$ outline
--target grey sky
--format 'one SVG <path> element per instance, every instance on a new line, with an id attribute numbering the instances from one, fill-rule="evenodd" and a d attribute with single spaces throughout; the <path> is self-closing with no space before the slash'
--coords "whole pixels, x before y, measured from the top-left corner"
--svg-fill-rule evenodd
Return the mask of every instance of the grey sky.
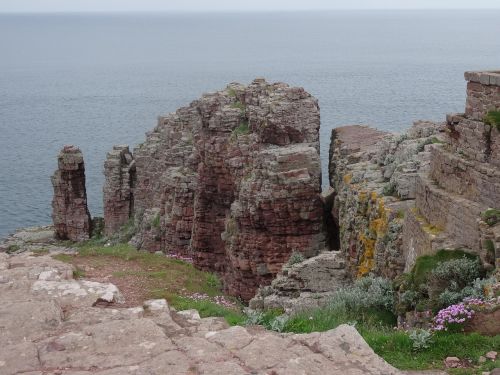
<path id="1" fill-rule="evenodd" d="M 434 9 L 493 8 L 500 9 L 500 1 L 496 0 L 0 0 L 0 12 L 44 12 L 117 11 L 255 11 L 278 10 L 312 10 L 335 9 Z"/>

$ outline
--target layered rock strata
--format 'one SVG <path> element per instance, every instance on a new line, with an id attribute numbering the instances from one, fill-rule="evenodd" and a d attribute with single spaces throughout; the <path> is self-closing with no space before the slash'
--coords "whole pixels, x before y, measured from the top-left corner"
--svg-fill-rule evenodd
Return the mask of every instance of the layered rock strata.
<path id="1" fill-rule="evenodd" d="M 311 257 L 324 248 L 324 236 L 322 232 L 322 207 L 319 194 L 321 177 L 318 134 L 320 121 L 317 100 L 300 88 L 293 88 L 283 83 L 269 84 L 260 78 L 249 85 L 231 84 L 224 91 L 208 94 L 171 114 L 160 118 L 157 127 L 147 135 L 146 141 L 134 150 L 136 181 L 132 190 L 137 236 L 132 240 L 138 247 L 153 251 L 163 251 L 192 256 L 197 267 L 221 273 L 228 292 L 246 299 L 252 298 L 258 286 L 270 283 L 294 250 Z"/>
<path id="2" fill-rule="evenodd" d="M 499 108 L 500 98 L 500 71 L 489 71 L 485 72 L 465 72 L 465 79 L 468 81 L 467 86 L 467 98 L 466 102 L 465 115 L 469 118 L 476 120 L 482 120 L 485 115 L 488 111 L 494 110 Z"/>
<path id="3" fill-rule="evenodd" d="M 132 214 L 134 201 L 132 192 L 134 187 L 135 179 L 135 162 L 129 150 L 129 146 L 124 145 L 113 146 L 113 151 L 108 152 L 104 165 L 105 185 L 103 189 L 105 234 L 110 235 L 114 233 L 127 223 Z"/>
<path id="4" fill-rule="evenodd" d="M 500 130 L 484 122 L 483 118 L 490 111 L 500 108 L 499 86 L 497 82 L 498 72 L 469 72 L 464 75 L 468 81 L 466 113 L 449 115 L 445 123 L 419 122 L 403 135 L 384 134 L 376 130 L 359 126 L 337 128 L 333 130 L 330 154 L 330 181 L 336 194 L 332 214 L 339 227 L 340 249 L 347 257 L 347 265 L 351 275 L 359 277 L 371 272 L 393 278 L 404 271 L 410 270 L 418 256 L 435 253 L 439 249 L 463 249 L 478 254 L 486 268 L 492 268 L 499 256 L 499 225 L 488 225 L 482 218 L 488 209 L 500 209 L 500 147 Z"/>
<path id="5" fill-rule="evenodd" d="M 410 212 L 405 223 L 403 235 L 405 240 L 403 244 L 407 268 L 411 267 L 415 258 L 421 255 L 433 253 L 440 248 L 450 249 L 461 248 L 478 254 L 487 270 L 493 268 L 500 257 L 500 224 L 488 223 L 484 222 L 484 215 L 488 210 L 500 210 L 500 129 L 485 122 L 484 117 L 490 110 L 500 110 L 500 74 L 493 72 L 467 72 L 464 76 L 468 79 L 466 113 L 447 115 L 445 138 L 445 142 L 431 146 L 431 163 L 429 172 L 419 174 L 417 182 L 415 209 Z"/>
<path id="6" fill-rule="evenodd" d="M 52 217 L 55 228 L 55 234 L 58 239 L 77 241 L 87 240 L 90 236 L 91 230 L 91 219 L 87 204 L 87 199 L 85 183 L 85 170 L 83 156 L 79 148 L 72 146 L 64 146 L 58 156 L 58 168 L 51 178 L 54 191 L 52 206 Z"/>
<path id="7" fill-rule="evenodd" d="M 373 273 L 392 278 L 401 273 L 405 267 L 405 260 L 403 254 L 403 223 L 416 197 L 416 182 L 420 172 L 424 173 L 430 168 L 430 144 L 442 142 L 444 125 L 423 121 L 415 123 L 409 131 L 401 135 L 389 134 L 363 126 L 350 126 L 333 129 L 330 156 L 330 181 L 336 194 L 331 215 L 338 224 L 340 241 L 340 250 L 345 254 L 347 267 L 352 277 L 358 277 Z"/>

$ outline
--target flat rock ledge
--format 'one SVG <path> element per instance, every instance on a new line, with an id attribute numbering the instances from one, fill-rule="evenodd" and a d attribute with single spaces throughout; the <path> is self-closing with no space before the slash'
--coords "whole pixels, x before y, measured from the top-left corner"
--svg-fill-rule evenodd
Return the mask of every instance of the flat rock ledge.
<path id="1" fill-rule="evenodd" d="M 152 300 L 134 308 L 119 308 L 123 298 L 115 285 L 73 278 L 72 266 L 54 259 L 53 254 L 75 251 L 48 240 L 49 226 L 35 230 L 21 231 L 0 246 L 0 275 L 0 294 L 2 301 L 0 308 L 0 373 L 5 375 L 16 374 L 44 375 L 83 374 L 225 374 L 395 374 L 401 373 L 376 355 L 352 326 L 344 325 L 324 333 L 298 334 L 278 334 L 259 327 L 229 327 L 222 318 L 201 318 L 196 310 L 176 312 L 163 300 Z M 13 254 L 7 254 L 5 246 L 15 240 L 19 249 Z"/>

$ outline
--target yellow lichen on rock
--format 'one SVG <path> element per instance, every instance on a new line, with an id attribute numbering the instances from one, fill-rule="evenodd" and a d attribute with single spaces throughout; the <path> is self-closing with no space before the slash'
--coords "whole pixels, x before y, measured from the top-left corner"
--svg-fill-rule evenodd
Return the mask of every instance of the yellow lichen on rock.
<path id="1" fill-rule="evenodd" d="M 359 240 L 363 246 L 364 251 L 361 257 L 358 269 L 357 277 L 362 277 L 369 273 L 374 267 L 375 245 L 376 240 L 369 238 L 363 234 L 359 234 Z"/>

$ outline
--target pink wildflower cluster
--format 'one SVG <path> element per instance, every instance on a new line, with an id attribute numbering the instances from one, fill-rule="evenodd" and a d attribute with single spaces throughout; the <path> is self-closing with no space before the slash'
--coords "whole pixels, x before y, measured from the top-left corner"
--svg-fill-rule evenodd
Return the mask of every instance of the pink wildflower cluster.
<path id="1" fill-rule="evenodd" d="M 463 302 L 461 303 L 449 306 L 447 308 L 440 310 L 434 318 L 433 330 L 440 331 L 447 331 L 450 325 L 459 325 L 463 324 L 466 320 L 471 319 L 475 312 L 472 308 Z"/>
<path id="2" fill-rule="evenodd" d="M 188 263 L 192 264 L 193 262 L 193 258 L 186 256 L 185 256 L 178 254 L 171 253 L 167 253 L 166 256 L 167 257 L 173 259 L 181 260 Z"/>
<path id="3" fill-rule="evenodd" d="M 219 296 L 211 297 L 207 294 L 203 293 L 194 293 L 186 297 L 191 299 L 199 301 L 204 300 L 208 300 L 215 303 L 215 304 L 228 308 L 234 308 L 235 304 L 231 301 L 227 299 L 223 296 Z"/>

